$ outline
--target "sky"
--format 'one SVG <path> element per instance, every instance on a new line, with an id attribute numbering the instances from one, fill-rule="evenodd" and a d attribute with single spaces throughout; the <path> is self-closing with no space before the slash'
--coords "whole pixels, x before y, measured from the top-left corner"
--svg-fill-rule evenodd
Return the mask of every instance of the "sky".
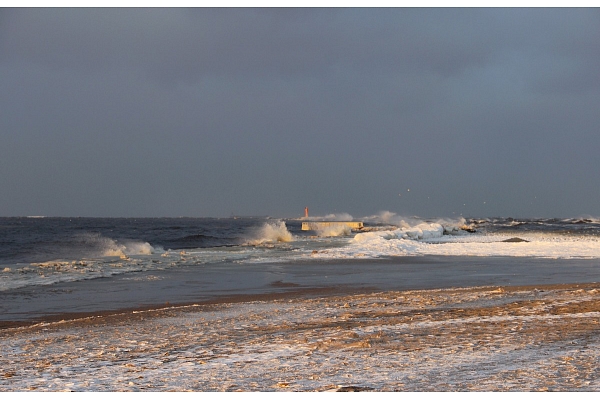
<path id="1" fill-rule="evenodd" d="M 303 216 L 306 206 L 312 216 L 346 212 L 356 218 L 388 211 L 401 215 L 427 217 L 600 217 L 600 9 L 578 8 L 223 8 L 132 8 L 1 8 L 0 13 L 0 216 L 178 217 L 226 217 L 232 215 Z"/>

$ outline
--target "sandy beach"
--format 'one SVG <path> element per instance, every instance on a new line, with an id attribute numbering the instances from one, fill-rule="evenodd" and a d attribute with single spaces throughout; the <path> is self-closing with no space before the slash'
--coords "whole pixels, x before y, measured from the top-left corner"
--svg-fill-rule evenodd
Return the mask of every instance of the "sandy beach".
<path id="1" fill-rule="evenodd" d="M 600 392 L 600 134 L 600 50 L 600 8 L 585 4 L 548 6 L 437 4 L 223 4 L 80 7 L 0 7 L 0 397 L 37 396 L 70 391 L 145 396 L 153 392 L 272 394 L 348 392 L 430 395 L 439 392 L 513 396 L 514 392 Z"/>
<path id="2" fill-rule="evenodd" d="M 309 293 L 278 294 L 261 298 L 242 297 L 233 301 L 175 306 L 154 310 L 130 310 L 41 323 L 32 326 L 10 327 L 0 330 L 0 390 L 5 391 L 597 391 L 600 384 L 600 284 L 587 284 L 370 292 L 341 294 Z"/>

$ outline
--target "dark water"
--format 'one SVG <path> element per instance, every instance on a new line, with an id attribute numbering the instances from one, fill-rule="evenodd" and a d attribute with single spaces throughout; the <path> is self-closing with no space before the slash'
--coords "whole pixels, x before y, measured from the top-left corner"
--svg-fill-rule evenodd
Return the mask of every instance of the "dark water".
<path id="1" fill-rule="evenodd" d="M 39 218 L 20 217 L 16 218 L 0 218 L 0 262 L 43 262 L 56 259 L 82 258 L 88 256 L 100 256 L 106 243 L 98 238 L 108 239 L 117 243 L 136 242 L 146 242 L 155 248 L 172 249 L 186 249 L 241 245 L 246 239 L 249 229 L 264 223 L 265 218 L 229 218 L 225 219 L 209 218 Z"/>
<path id="2" fill-rule="evenodd" d="M 301 222 L 296 220 L 279 221 L 266 218 L 153 218 L 149 219 L 81 218 L 0 218 L 0 321 L 35 319 L 55 314 L 109 310 L 202 301 L 233 295 L 271 293 L 316 288 L 334 288 L 342 292 L 349 290 L 392 290 L 505 285 L 533 285 L 594 282 L 600 281 L 600 257 L 555 259 L 527 257 L 480 257 L 427 255 L 391 256 L 383 252 L 375 259 L 358 259 L 341 254 L 346 258 L 312 259 L 310 255 L 351 246 L 352 233 L 336 237 L 318 237 L 300 230 Z M 475 231 L 467 239 L 499 234 L 519 236 L 529 233 L 550 235 L 551 240 L 567 238 L 577 245 L 582 241 L 593 250 L 600 232 L 598 221 L 590 219 L 517 220 L 508 218 L 457 221 Z M 366 226 L 379 229 L 388 223 L 369 221 Z M 51 260 L 64 260 L 46 264 L 40 264 Z"/>
<path id="3" fill-rule="evenodd" d="M 153 248 L 179 250 L 228 246 L 238 246 L 247 242 L 252 233 L 252 228 L 258 228 L 270 219 L 263 217 L 247 218 L 46 218 L 17 217 L 13 218 L 0 218 L 0 264 L 42 262 L 58 259 L 77 259 L 87 257 L 101 256 L 109 240 L 116 243 L 143 242 L 150 244 Z M 535 219 L 487 218 L 465 220 L 466 224 L 481 233 L 503 233 L 517 235 L 529 232 L 554 233 L 558 235 L 575 235 L 600 237 L 600 220 L 582 218 L 570 219 Z M 307 235 L 300 230 L 301 222 L 296 220 L 286 220 L 285 224 L 290 233 L 296 236 Z M 383 224 L 371 222 L 366 225 L 377 226 Z"/>
<path id="4" fill-rule="evenodd" d="M 526 219 L 504 218 L 488 218 L 484 219 L 471 219 L 466 222 L 477 230 L 482 232 L 505 233 L 512 233 L 516 235 L 529 232 L 552 233 L 559 235 L 570 235 L 600 237 L 600 221 L 594 218 L 581 218 L 559 219 L 555 218 L 543 219 Z"/>

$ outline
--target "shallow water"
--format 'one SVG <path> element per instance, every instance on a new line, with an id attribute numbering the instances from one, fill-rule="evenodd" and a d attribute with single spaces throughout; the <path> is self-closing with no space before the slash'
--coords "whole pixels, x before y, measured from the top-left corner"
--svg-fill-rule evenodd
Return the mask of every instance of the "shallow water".
<path id="1" fill-rule="evenodd" d="M 242 268 L 228 263 L 205 266 L 201 269 L 191 267 L 174 270 L 145 271 L 98 279 L 22 288 L 0 292 L 0 320 L 8 321 L 32 319 L 54 314 L 101 311 L 157 305 L 198 302 L 218 299 L 225 296 L 289 292 L 313 288 L 334 288 L 340 292 L 362 290 L 399 290 L 462 287 L 540 285 L 567 283 L 599 282 L 600 260 L 578 259 L 552 259 L 501 257 L 460 257 L 424 256 L 420 257 L 398 257 L 376 260 L 354 260 L 272 264 L 263 263 L 246 265 Z"/>

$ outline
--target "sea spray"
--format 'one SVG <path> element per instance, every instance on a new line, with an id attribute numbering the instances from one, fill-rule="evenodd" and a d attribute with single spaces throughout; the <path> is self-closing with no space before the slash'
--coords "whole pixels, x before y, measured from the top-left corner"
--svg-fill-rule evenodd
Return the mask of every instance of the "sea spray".
<path id="1" fill-rule="evenodd" d="M 397 228 L 409 228 L 425 221 L 416 217 L 408 217 L 397 215 L 396 213 L 387 211 L 380 211 L 379 213 L 374 215 L 368 216 L 363 218 L 363 221 L 373 224 L 380 225 L 388 225 Z"/>
<path id="2" fill-rule="evenodd" d="M 78 258 L 103 257 L 122 257 L 134 255 L 150 255 L 156 252 L 153 246 L 146 242 L 131 240 L 126 240 L 118 241 L 100 234 L 87 232 L 76 236 L 73 244 L 78 250 L 77 254 Z"/>
<path id="3" fill-rule="evenodd" d="M 400 216 L 395 213 L 388 211 L 382 211 L 377 214 L 365 217 L 362 219 L 366 222 L 378 225 L 387 225 L 389 229 L 395 228 L 398 229 L 410 230 L 424 223 L 432 223 L 442 225 L 444 234 L 458 234 L 463 233 L 464 229 L 468 227 L 465 219 L 461 217 L 455 219 L 449 218 L 429 219 L 429 220 L 416 217 L 406 217 Z"/>
<path id="4" fill-rule="evenodd" d="M 445 231 L 443 225 L 436 223 L 421 223 L 411 227 L 401 228 L 393 230 L 378 231 L 361 233 L 356 235 L 353 240 L 355 242 L 364 242 L 375 238 L 379 238 L 387 240 L 397 239 L 414 240 L 432 239 L 441 237 Z"/>
<path id="5" fill-rule="evenodd" d="M 270 221 L 263 224 L 263 225 L 253 232 L 252 238 L 246 243 L 252 245 L 259 245 L 267 243 L 286 242 L 290 242 L 294 240 L 294 236 L 289 231 L 284 221 L 279 220 L 277 221 Z"/>
<path id="6" fill-rule="evenodd" d="M 317 236 L 322 237 L 330 237 L 345 236 L 351 234 L 352 231 L 350 227 L 342 223 L 336 223 L 338 224 L 333 224 L 326 226 L 320 227 L 316 229 Z"/>
<path id="7" fill-rule="evenodd" d="M 311 217 L 308 219 L 315 221 L 352 221 L 353 219 L 352 215 L 351 215 L 347 213 L 336 213 L 338 214 L 333 213 L 335 214 L 330 214 L 323 216 L 317 216 Z"/>
<path id="8" fill-rule="evenodd" d="M 119 245 L 122 252 L 126 255 L 150 255 L 155 253 L 155 248 L 146 242 L 129 241 Z M 157 250 L 161 253 L 161 248 Z"/>

